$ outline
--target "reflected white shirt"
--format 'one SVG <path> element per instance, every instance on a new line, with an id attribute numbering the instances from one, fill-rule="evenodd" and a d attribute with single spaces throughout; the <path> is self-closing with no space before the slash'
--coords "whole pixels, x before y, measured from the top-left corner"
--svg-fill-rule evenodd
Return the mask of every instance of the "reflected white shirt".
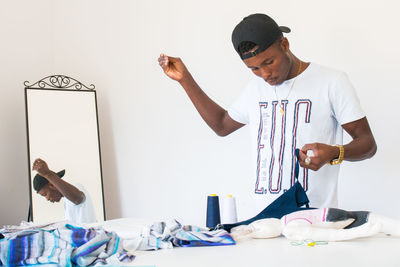
<path id="1" fill-rule="evenodd" d="M 73 184 L 73 185 L 85 194 L 85 200 L 81 203 L 77 205 L 72 202 L 66 198 L 64 198 L 64 213 L 65 219 L 66 219 L 72 222 L 80 224 L 83 223 L 88 223 L 97 222 L 95 214 L 92 200 L 90 196 L 90 195 L 81 184 Z"/>

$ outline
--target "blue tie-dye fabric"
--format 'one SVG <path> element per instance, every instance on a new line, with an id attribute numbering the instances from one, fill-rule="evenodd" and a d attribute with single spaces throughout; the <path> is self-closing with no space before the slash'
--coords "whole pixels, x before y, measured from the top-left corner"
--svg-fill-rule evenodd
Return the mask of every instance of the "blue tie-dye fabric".
<path id="1" fill-rule="evenodd" d="M 202 228 L 191 225 L 182 226 L 177 220 L 171 220 L 167 222 L 156 222 L 152 224 L 150 228 L 148 228 L 148 232 L 143 232 L 139 238 L 140 240 L 137 250 L 155 250 L 167 248 L 180 247 L 212 246 L 236 245 L 236 243 L 227 231 L 221 229 L 212 231 L 209 231 L 208 228 Z"/>
<path id="2" fill-rule="evenodd" d="M 0 240 L 0 264 L 10 266 L 45 264 L 56 264 L 59 266 L 84 266 L 93 265 L 97 263 L 105 262 L 108 257 L 118 252 L 125 260 L 130 261 L 134 259 L 134 255 L 126 257 L 126 252 L 120 246 L 119 237 L 113 232 L 108 232 L 101 229 L 89 228 L 87 229 L 67 224 L 52 230 L 35 229 L 31 230 L 25 230 L 10 234 L 6 234 L 4 239 Z"/>

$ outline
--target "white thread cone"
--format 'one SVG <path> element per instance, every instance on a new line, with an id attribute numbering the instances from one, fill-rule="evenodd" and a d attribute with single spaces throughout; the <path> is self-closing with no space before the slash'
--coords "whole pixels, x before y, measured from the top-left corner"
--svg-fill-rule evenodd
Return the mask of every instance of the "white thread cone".
<path id="1" fill-rule="evenodd" d="M 222 206 L 222 214 L 221 223 L 224 224 L 228 224 L 235 223 L 237 222 L 237 218 L 236 205 L 235 198 L 231 196 L 233 195 L 228 195 L 223 199 Z"/>

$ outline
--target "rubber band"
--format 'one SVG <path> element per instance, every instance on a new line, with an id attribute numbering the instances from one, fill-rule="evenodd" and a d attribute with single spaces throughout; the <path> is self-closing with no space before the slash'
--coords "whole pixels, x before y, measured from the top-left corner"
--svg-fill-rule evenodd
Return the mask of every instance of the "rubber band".
<path id="1" fill-rule="evenodd" d="M 311 239 L 306 239 L 302 241 L 292 241 L 291 244 L 293 246 L 300 246 L 305 245 L 309 247 L 313 247 L 317 245 L 326 245 L 329 243 L 326 241 L 315 241 Z"/>

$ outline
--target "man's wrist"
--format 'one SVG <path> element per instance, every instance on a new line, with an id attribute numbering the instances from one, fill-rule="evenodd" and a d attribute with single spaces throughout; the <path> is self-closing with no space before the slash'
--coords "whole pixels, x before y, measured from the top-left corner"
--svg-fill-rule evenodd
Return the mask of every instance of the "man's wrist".
<path id="1" fill-rule="evenodd" d="M 50 180 L 53 175 L 57 175 L 56 173 L 50 170 L 46 171 L 39 174 L 48 180 L 49 178 Z"/>
<path id="2" fill-rule="evenodd" d="M 337 165 L 342 163 L 344 156 L 344 147 L 341 145 L 335 145 L 335 147 L 337 147 L 338 154 L 337 152 L 336 155 L 330 162 L 327 163 L 330 165 Z"/>
<path id="3" fill-rule="evenodd" d="M 179 82 L 181 86 L 185 88 L 185 87 L 190 86 L 194 83 L 194 79 L 193 78 L 190 74 L 189 72 L 187 75 L 183 75 L 183 77 L 177 82 Z"/>

